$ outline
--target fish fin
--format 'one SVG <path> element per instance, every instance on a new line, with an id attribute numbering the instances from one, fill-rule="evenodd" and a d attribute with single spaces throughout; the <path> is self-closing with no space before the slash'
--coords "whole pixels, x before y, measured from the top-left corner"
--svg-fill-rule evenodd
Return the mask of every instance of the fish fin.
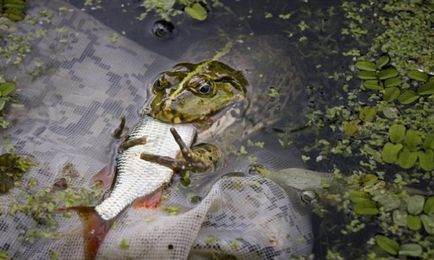
<path id="1" fill-rule="evenodd" d="M 105 220 L 96 212 L 94 207 L 86 207 L 78 206 L 76 207 L 70 207 L 65 209 L 61 209 L 58 211 L 69 211 L 71 210 L 77 212 L 83 225 L 83 236 L 85 244 L 84 252 L 86 260 L 93 260 L 96 256 L 99 248 L 104 239 L 113 223 L 113 220 Z"/>
<path id="2" fill-rule="evenodd" d="M 103 168 L 96 174 L 92 177 L 92 181 L 96 183 L 98 182 L 102 184 L 103 189 L 106 190 L 112 188 L 115 177 L 115 171 L 112 166 L 113 165 L 108 165 Z"/>
<path id="3" fill-rule="evenodd" d="M 162 189 L 160 188 L 151 194 L 141 197 L 135 200 L 132 206 L 133 206 L 134 209 L 145 208 L 158 208 L 161 202 L 162 194 Z"/>

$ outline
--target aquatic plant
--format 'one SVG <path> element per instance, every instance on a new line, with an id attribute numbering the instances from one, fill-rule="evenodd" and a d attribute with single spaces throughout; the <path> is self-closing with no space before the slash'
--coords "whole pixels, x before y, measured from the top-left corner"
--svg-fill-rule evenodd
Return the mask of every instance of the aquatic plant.
<path id="1" fill-rule="evenodd" d="M 312 168 L 322 170 L 333 168 L 335 172 L 333 180 L 336 184 L 326 188 L 318 207 L 314 211 L 320 215 L 320 229 L 325 228 L 327 234 L 317 240 L 322 251 L 328 259 L 342 259 L 362 256 L 371 259 L 393 256 L 410 256 L 428 259 L 434 256 L 432 225 L 433 217 L 431 211 L 424 211 L 425 203 L 430 210 L 433 198 L 427 195 L 433 193 L 429 183 L 433 176 L 433 146 L 434 109 L 432 105 L 434 88 L 432 70 L 434 50 L 434 38 L 429 25 L 432 20 L 432 1 L 403 1 L 395 0 L 380 2 L 368 1 L 343 1 L 337 12 L 345 17 L 341 37 L 354 39 L 334 46 L 332 53 L 339 51 L 342 56 L 351 56 L 353 60 L 347 60 L 348 68 L 338 66 L 330 73 L 332 63 L 320 64 L 323 58 L 333 60 L 331 52 L 316 53 L 315 44 L 305 40 L 297 47 L 303 50 L 313 49 L 309 58 L 322 81 L 313 79 L 308 89 L 309 102 L 306 126 L 308 130 L 301 138 L 294 138 L 293 124 L 280 136 L 282 140 L 314 139 L 314 143 L 305 145 L 302 158 Z M 318 34 L 323 33 L 310 23 L 310 30 L 303 26 L 295 35 L 311 30 Z M 332 90 L 336 91 L 334 95 L 321 93 Z M 422 190 L 415 190 L 408 187 L 416 187 Z M 329 24 L 334 24 L 330 16 Z"/>
<path id="2" fill-rule="evenodd" d="M 28 216 L 38 225 L 28 230 L 24 239 L 28 242 L 33 242 L 41 238 L 49 238 L 54 239 L 59 234 L 57 233 L 58 223 L 56 217 L 59 213 L 59 209 L 75 206 L 90 206 L 96 201 L 100 200 L 103 193 L 102 186 L 97 182 L 89 188 L 78 188 L 71 185 L 71 179 L 79 176 L 65 178 L 65 184 L 60 190 L 56 183 L 51 187 L 44 188 L 42 189 L 38 188 L 38 181 L 34 179 L 30 179 L 23 183 L 19 183 L 16 185 L 19 191 L 20 191 L 9 204 L 8 214 L 14 215 L 17 214 L 24 214 Z M 71 212 L 65 211 L 63 215 L 70 218 Z"/>
<path id="3" fill-rule="evenodd" d="M 153 12 L 160 16 L 163 20 L 170 21 L 172 17 L 177 16 L 184 13 L 196 20 L 201 21 L 206 20 L 208 16 L 208 6 L 207 1 L 187 0 L 143 0 L 143 6 L 145 7 L 146 11 L 140 15 L 139 20 L 143 19 L 148 13 Z M 222 6 L 222 3 L 218 0 L 211 0 L 211 5 L 214 7 Z"/>
<path id="4" fill-rule="evenodd" d="M 5 153 L 0 155 L 0 194 L 6 193 L 12 188 L 14 187 L 15 182 L 20 181 L 23 176 L 31 167 L 35 165 L 35 162 L 29 157 L 23 156 L 19 156 L 14 153 Z"/>
<path id="5" fill-rule="evenodd" d="M 9 123 L 4 117 L 4 112 L 6 105 L 10 103 L 11 102 L 15 101 L 13 94 L 16 88 L 16 86 L 15 82 L 9 81 L 5 81 L 1 82 L 2 78 L 0 74 L 0 128 L 7 128 L 9 124 Z"/>
<path id="6" fill-rule="evenodd" d="M 1 1 L 0 2 L 0 16 L 6 17 L 15 22 L 17 22 L 23 20 L 25 16 L 25 0 L 3 0 Z"/>

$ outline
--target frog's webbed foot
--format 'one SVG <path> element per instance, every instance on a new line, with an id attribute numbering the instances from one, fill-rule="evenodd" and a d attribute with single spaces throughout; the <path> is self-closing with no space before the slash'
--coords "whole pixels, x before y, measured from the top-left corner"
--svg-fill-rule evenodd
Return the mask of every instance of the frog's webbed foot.
<path id="1" fill-rule="evenodd" d="M 141 159 L 152 162 L 160 164 L 170 168 L 177 172 L 189 170 L 196 172 L 202 172 L 207 170 L 213 167 L 216 163 L 218 159 L 219 155 L 218 149 L 215 145 L 209 144 L 199 144 L 194 146 L 190 148 L 186 145 L 178 133 L 175 128 L 171 128 L 170 130 L 180 148 L 182 156 L 182 159 L 176 159 L 169 157 L 150 154 L 144 153 L 141 154 Z"/>

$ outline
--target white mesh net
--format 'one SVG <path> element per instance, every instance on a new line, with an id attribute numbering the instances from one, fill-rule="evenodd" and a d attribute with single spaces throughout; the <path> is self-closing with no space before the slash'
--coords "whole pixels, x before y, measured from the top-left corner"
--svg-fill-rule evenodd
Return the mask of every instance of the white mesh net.
<path id="1" fill-rule="evenodd" d="M 7 67 L 8 75 L 16 76 L 22 107 L 12 109 L 9 119 L 12 123 L 10 132 L 18 152 L 32 155 L 40 163 L 26 177 L 38 180 L 36 190 L 52 186 L 56 179 L 65 175 L 64 165 L 72 165 L 81 176 L 69 178 L 71 187 L 88 187 L 94 174 L 110 163 L 116 151 L 115 142 L 111 137 L 112 131 L 118 126 L 120 117 L 124 114 L 130 127 L 139 120 L 140 111 L 149 95 L 148 86 L 158 73 L 169 68 L 175 63 L 157 54 L 149 52 L 128 39 L 121 37 L 114 43 L 109 40 L 114 32 L 86 14 L 62 2 L 50 0 L 30 1 L 29 15 L 37 16 L 43 9 L 56 14 L 51 22 L 41 22 L 35 25 L 23 23 L 16 33 L 47 28 L 47 35 L 35 42 L 23 65 Z M 101 246 L 97 256 L 102 259 L 125 259 L 129 258 L 152 259 L 193 259 L 234 256 L 241 259 L 287 259 L 291 256 L 304 255 L 311 253 L 313 240 L 308 211 L 295 205 L 298 198 L 287 194 L 284 190 L 273 182 L 259 176 L 222 176 L 232 171 L 246 171 L 247 161 L 235 165 L 205 178 L 198 178 L 188 187 L 182 186 L 177 178 L 167 190 L 160 209 L 128 209 L 119 216 Z M 64 218 L 61 213 L 56 216 L 58 227 L 56 239 L 39 239 L 32 244 L 25 241 L 30 229 L 44 227 L 25 214 L 6 214 L 12 201 L 17 200 L 19 191 L 15 189 L 0 197 L 3 214 L 0 223 L 0 250 L 4 250 L 12 259 L 47 259 L 55 253 L 62 259 L 83 259 L 84 243 L 82 235 L 82 225 L 77 215 L 73 213 L 71 218 Z M 36 76 L 29 73 L 42 64 L 44 72 Z M 193 196 L 203 198 L 200 202 L 191 201 Z M 28 196 L 35 192 L 28 190 Z M 67 38 L 66 44 L 61 40 Z"/>

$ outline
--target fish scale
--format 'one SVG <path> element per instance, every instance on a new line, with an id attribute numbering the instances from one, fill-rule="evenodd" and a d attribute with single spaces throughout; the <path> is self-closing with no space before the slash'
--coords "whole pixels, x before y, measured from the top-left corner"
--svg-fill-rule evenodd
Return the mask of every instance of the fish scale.
<path id="1" fill-rule="evenodd" d="M 173 175 L 173 170 L 167 167 L 140 159 L 140 156 L 143 152 L 155 155 L 166 156 L 175 158 L 180 149 L 170 131 L 171 126 L 175 128 L 187 146 L 191 146 L 197 131 L 194 126 L 190 124 L 168 124 L 157 120 L 149 116 L 144 116 L 130 134 L 129 139 L 146 137 L 146 144 L 133 146 L 122 152 L 117 159 L 117 177 L 115 186 L 109 197 L 94 208 L 105 221 L 111 219 L 118 215 L 121 211 L 136 199 L 150 194 L 170 181 Z"/>

